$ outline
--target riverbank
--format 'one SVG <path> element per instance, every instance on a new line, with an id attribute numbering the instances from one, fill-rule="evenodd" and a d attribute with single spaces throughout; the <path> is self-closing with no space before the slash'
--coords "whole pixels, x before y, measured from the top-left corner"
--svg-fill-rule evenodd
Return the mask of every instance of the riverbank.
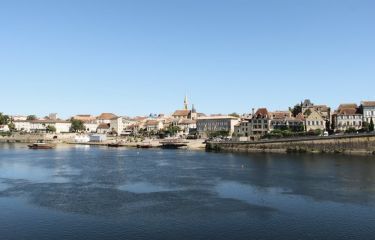
<path id="1" fill-rule="evenodd" d="M 67 144 L 84 145 L 107 146 L 108 144 L 119 143 L 119 147 L 132 147 L 136 148 L 142 141 L 129 141 L 129 139 L 125 137 L 109 137 L 104 142 L 99 142 L 76 143 L 74 139 L 76 135 L 75 133 L 53 134 L 35 134 L 37 133 L 29 134 L 24 134 L 16 133 L 9 136 L 0 137 L 0 143 L 33 143 L 39 140 L 42 140 L 46 142 L 52 142 L 56 144 Z M 184 149 L 197 150 L 204 150 L 206 146 L 203 140 L 186 140 L 187 145 Z M 144 141 L 148 143 L 151 147 L 156 148 L 161 147 L 160 139 L 145 139 Z"/>
<path id="2" fill-rule="evenodd" d="M 357 134 L 355 135 L 332 136 L 326 137 L 312 137 L 289 139 L 266 140 L 254 142 L 238 142 L 234 141 L 220 142 L 207 142 L 206 150 L 211 151 L 242 152 L 265 152 L 288 153 L 336 153 L 360 155 L 375 155 L 375 134 Z"/>

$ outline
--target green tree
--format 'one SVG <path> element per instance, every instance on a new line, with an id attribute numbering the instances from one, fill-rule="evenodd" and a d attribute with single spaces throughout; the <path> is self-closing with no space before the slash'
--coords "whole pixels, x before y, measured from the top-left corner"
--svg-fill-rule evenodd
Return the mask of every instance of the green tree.
<path id="1" fill-rule="evenodd" d="M 371 118 L 369 126 L 369 130 L 370 132 L 374 131 L 374 123 L 372 118 Z"/>
<path id="2" fill-rule="evenodd" d="M 27 115 L 27 120 L 30 121 L 36 120 L 37 119 L 36 115 L 29 115 L 28 117 Z"/>
<path id="3" fill-rule="evenodd" d="M 13 122 L 10 122 L 8 125 L 10 131 L 12 132 L 16 130 L 15 125 Z"/>
<path id="4" fill-rule="evenodd" d="M 55 133 L 56 131 L 56 130 L 55 126 L 51 125 L 49 125 L 46 127 L 46 131 L 48 132 Z"/>
<path id="5" fill-rule="evenodd" d="M 301 104 L 296 104 L 293 108 L 289 108 L 289 110 L 293 113 L 291 114 L 295 117 L 300 113 L 302 113 L 302 108 Z"/>
<path id="6" fill-rule="evenodd" d="M 83 121 L 75 119 L 72 118 L 71 121 L 71 126 L 70 131 L 73 132 L 85 131 L 86 129 L 84 125 Z"/>
<path id="7" fill-rule="evenodd" d="M 0 125 L 7 125 L 10 121 L 10 117 L 7 115 L 3 115 L 3 113 L 0 113 Z"/>

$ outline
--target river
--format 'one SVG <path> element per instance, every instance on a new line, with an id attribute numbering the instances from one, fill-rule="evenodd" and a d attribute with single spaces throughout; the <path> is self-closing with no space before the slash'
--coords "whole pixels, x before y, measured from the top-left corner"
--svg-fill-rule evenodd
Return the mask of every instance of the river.
<path id="1" fill-rule="evenodd" d="M 30 150 L 23 144 L 0 144 L 0 240 L 23 239 L 89 239 L 93 240 L 118 239 L 270 239 L 338 239 L 375 239 L 375 158 L 370 156 L 356 156 L 321 154 L 252 154 L 210 153 L 202 151 L 116 148 L 80 146 L 60 146 L 52 150 Z"/>

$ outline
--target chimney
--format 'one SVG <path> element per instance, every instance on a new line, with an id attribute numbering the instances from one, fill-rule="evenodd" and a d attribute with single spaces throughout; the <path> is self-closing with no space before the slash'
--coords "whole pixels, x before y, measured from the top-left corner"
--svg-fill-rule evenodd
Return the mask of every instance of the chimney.
<path id="1" fill-rule="evenodd" d="M 255 108 L 252 108 L 252 116 L 256 115 L 255 114 Z"/>

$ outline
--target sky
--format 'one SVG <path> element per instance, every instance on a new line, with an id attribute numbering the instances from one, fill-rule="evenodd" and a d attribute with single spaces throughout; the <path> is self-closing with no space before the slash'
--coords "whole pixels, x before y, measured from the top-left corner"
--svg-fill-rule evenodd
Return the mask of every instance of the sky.
<path id="1" fill-rule="evenodd" d="M 0 0 L 0 95 L 2 99 L 0 111 L 9 114 L 36 114 L 42 116 L 54 111 L 65 117 L 77 114 L 97 114 L 104 112 L 133 116 L 154 113 L 170 113 L 183 107 L 183 100 L 186 93 L 199 112 L 212 113 L 251 112 L 251 108 L 266 107 L 270 110 L 283 110 L 307 98 L 318 104 L 327 104 L 335 108 L 341 103 L 375 99 L 375 0 L 157 0 L 22 0 Z"/>

